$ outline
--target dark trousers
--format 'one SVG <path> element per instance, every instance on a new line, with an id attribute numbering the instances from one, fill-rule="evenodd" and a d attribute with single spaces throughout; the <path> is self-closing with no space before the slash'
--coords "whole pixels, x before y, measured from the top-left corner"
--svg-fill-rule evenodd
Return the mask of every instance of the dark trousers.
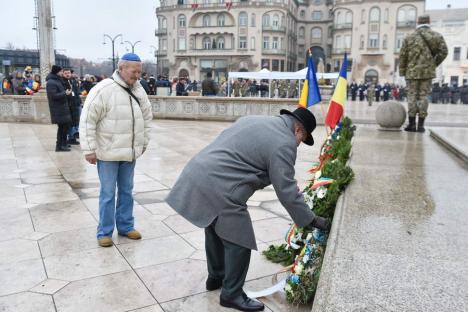
<path id="1" fill-rule="evenodd" d="M 208 273 L 210 278 L 219 279 L 223 279 L 223 287 L 221 292 L 221 296 L 227 299 L 237 297 L 243 293 L 242 287 L 244 285 L 250 261 L 251 250 L 227 241 L 219 237 L 215 231 L 214 223 L 205 229 L 205 246 L 207 258 Z"/>
<path id="2" fill-rule="evenodd" d="M 61 123 L 56 125 L 58 126 L 57 133 L 57 140 L 56 142 L 57 146 L 66 146 L 67 144 L 67 135 L 69 130 L 70 124 L 66 123 Z"/>

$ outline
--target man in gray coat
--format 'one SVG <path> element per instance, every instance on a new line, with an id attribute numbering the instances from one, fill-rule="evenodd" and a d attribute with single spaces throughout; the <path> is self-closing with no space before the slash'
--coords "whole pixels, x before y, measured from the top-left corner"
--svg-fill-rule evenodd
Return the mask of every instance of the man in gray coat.
<path id="1" fill-rule="evenodd" d="M 189 161 L 167 198 L 167 203 L 180 214 L 196 226 L 205 228 L 205 244 L 208 268 L 207 290 L 214 290 L 223 287 L 220 298 L 220 305 L 244 311 L 262 311 L 264 307 L 262 303 L 247 297 L 242 289 L 247 273 L 250 260 L 251 249 L 257 249 L 253 227 L 246 203 L 255 191 L 272 184 L 280 201 L 297 225 L 301 227 L 310 225 L 327 231 L 330 227 L 328 220 L 316 216 L 306 204 L 294 178 L 297 148 L 301 142 L 312 146 L 314 142 L 311 134 L 316 126 L 315 116 L 306 108 L 298 108 L 293 112 L 281 110 L 281 116 L 276 117 L 264 116 L 250 116 L 241 118 L 217 137 L 214 141 Z"/>

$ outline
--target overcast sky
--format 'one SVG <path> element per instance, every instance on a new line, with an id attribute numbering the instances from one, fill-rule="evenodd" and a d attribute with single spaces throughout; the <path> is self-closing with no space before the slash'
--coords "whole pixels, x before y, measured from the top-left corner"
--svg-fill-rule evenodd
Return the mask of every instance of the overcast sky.
<path id="1" fill-rule="evenodd" d="M 56 49 L 67 56 L 97 61 L 103 61 L 111 56 L 111 48 L 110 44 L 103 45 L 103 33 L 114 36 L 122 32 L 124 40 L 135 42 L 139 40 L 143 41 L 135 46 L 135 52 L 145 59 L 154 61 L 151 45 L 157 46 L 154 33 L 157 23 L 155 13 L 155 7 L 160 4 L 158 0 L 53 0 L 53 12 L 56 17 L 56 25 L 57 29 L 55 33 Z M 36 48 L 36 35 L 33 26 L 33 16 L 35 15 L 34 0 L 0 0 L 1 11 L 0 16 L 1 23 L 0 32 L 0 48 L 4 48 L 8 42 L 19 48 Z M 468 7 L 468 0 L 426 0 L 426 9 L 442 9 L 451 3 L 453 8 Z M 131 47 L 127 44 L 121 45 L 118 39 L 117 50 L 121 56 L 127 49 Z"/>

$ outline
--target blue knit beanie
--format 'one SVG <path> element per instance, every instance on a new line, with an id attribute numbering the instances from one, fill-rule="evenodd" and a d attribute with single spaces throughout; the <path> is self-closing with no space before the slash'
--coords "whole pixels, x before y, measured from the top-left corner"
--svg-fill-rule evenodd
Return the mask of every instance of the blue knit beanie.
<path id="1" fill-rule="evenodd" d="M 141 62 L 141 60 L 137 54 L 131 53 L 128 53 L 124 54 L 121 58 L 121 60 L 126 61 L 127 61 Z"/>

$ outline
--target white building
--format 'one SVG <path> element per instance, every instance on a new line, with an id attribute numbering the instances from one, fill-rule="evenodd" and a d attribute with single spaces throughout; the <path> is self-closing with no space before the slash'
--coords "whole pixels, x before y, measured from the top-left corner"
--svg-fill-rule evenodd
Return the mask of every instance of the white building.
<path id="1" fill-rule="evenodd" d="M 448 48 L 448 55 L 444 62 L 438 67 L 436 80 L 441 83 L 447 83 L 451 85 L 456 84 L 460 86 L 468 83 L 468 8 L 460 9 L 449 8 L 442 10 L 431 10 L 427 11 L 431 18 L 431 25 L 432 29 L 442 34 L 446 41 Z"/>
<path id="2" fill-rule="evenodd" d="M 207 72 L 212 72 L 216 79 L 222 79 L 230 71 L 257 71 L 264 68 L 274 71 L 296 71 L 306 66 L 307 51 L 310 49 L 316 62 L 322 59 L 323 67 L 318 70 L 333 71 L 339 70 L 344 52 L 348 52 L 353 79 L 357 81 L 377 79 L 381 82 L 399 82 L 397 70 L 399 49 L 404 36 L 415 29 L 417 16 L 424 12 L 424 0 L 407 1 L 401 0 L 255 0 L 251 1 L 239 0 L 165 0 L 156 11 L 159 26 L 155 33 L 159 40 L 158 61 L 158 71 L 171 76 L 188 76 L 193 79 L 199 80 L 204 78 Z"/>

